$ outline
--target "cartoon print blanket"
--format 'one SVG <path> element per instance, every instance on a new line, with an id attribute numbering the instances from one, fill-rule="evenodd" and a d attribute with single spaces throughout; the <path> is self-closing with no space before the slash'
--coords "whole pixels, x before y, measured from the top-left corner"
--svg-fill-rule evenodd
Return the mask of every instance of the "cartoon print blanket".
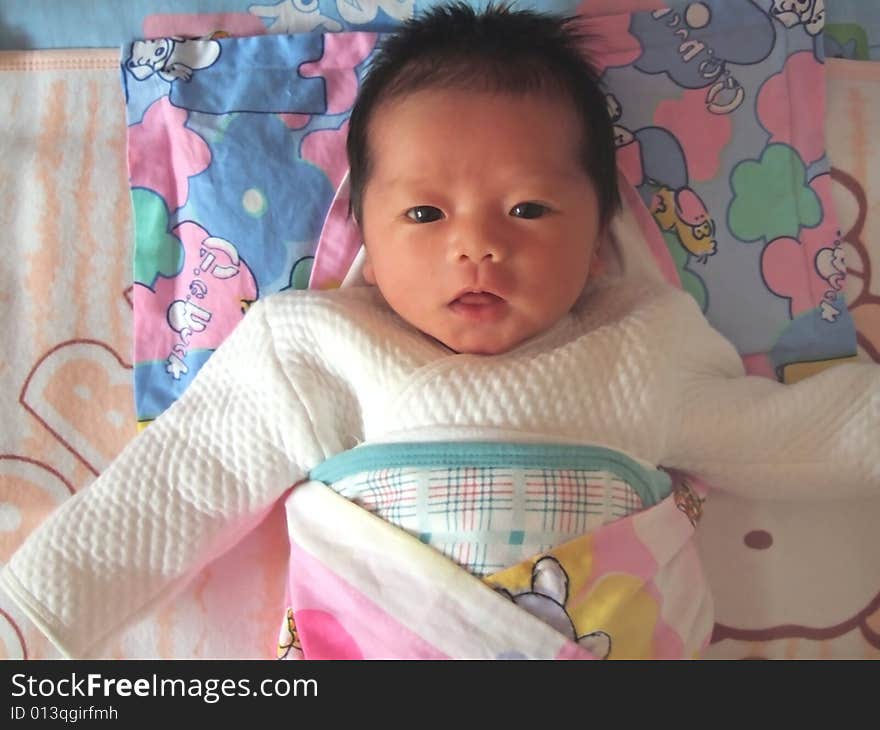
<path id="1" fill-rule="evenodd" d="M 288 613 L 279 640 L 279 657 L 291 659 L 433 659 L 456 658 L 487 659 L 574 659 L 695 658 L 708 641 L 712 623 L 712 604 L 692 539 L 700 503 L 695 492 L 683 489 L 651 508 L 594 531 L 481 581 L 416 538 L 373 515 L 316 481 L 298 484 L 285 501 L 291 545 Z"/>

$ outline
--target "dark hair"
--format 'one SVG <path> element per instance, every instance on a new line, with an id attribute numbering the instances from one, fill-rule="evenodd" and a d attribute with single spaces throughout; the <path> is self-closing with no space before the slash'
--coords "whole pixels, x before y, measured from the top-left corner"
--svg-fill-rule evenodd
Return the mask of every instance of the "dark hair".
<path id="1" fill-rule="evenodd" d="M 581 161 L 597 192 L 601 226 L 606 225 L 620 204 L 616 173 L 613 130 L 597 71 L 582 53 L 590 38 L 583 30 L 582 19 L 560 17 L 524 10 L 511 10 L 510 5 L 489 6 L 482 13 L 458 1 L 450 5 L 432 8 L 417 18 L 406 21 L 398 31 L 382 40 L 370 63 L 352 111 L 347 142 L 351 197 L 349 211 L 361 222 L 364 190 L 371 172 L 367 135 L 371 118 L 382 102 L 423 89 L 447 88 L 520 94 L 538 91 L 558 92 L 570 98 L 583 123 Z"/>

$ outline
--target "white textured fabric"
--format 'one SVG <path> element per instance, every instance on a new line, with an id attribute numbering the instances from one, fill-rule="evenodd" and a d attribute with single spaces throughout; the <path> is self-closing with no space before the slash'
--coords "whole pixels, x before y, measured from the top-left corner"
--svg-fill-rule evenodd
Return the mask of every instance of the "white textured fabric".
<path id="1" fill-rule="evenodd" d="M 257 302 L 236 330 L 212 356 L 184 396 L 128 446 L 119 458 L 88 488 L 61 506 L 13 555 L 2 575 L 4 586 L 65 654 L 80 656 L 100 652 L 100 645 L 251 530 L 288 488 L 324 459 L 362 442 L 387 440 L 392 433 L 406 433 L 408 440 L 495 438 L 602 444 L 646 463 L 692 471 L 714 486 L 761 497 L 837 496 L 880 492 L 880 369 L 874 365 L 844 365 L 790 387 L 745 375 L 735 348 L 710 327 L 689 295 L 657 282 L 607 277 L 592 283 L 573 311 L 551 329 L 502 356 L 459 355 L 412 328 L 389 309 L 376 289 L 362 287 L 326 292 L 286 292 Z"/>

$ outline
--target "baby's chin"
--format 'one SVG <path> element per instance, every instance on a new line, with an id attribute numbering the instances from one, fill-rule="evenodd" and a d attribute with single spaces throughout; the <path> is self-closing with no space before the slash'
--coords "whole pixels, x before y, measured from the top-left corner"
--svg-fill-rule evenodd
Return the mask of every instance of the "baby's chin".
<path id="1" fill-rule="evenodd" d="M 491 328 L 475 327 L 471 329 L 452 333 L 436 334 L 430 335 L 450 349 L 459 354 L 487 355 L 500 355 L 513 349 L 531 337 L 535 333 L 525 332 L 507 331 L 502 327 Z"/>

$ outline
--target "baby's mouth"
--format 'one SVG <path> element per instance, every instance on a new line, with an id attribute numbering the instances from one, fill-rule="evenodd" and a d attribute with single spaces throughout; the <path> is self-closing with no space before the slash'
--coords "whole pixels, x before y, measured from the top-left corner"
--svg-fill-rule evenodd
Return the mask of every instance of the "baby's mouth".
<path id="1" fill-rule="evenodd" d="M 502 302 L 505 300 L 490 292 L 474 291 L 463 293 L 452 302 L 453 304 L 457 302 L 468 305 L 489 305 Z"/>
<path id="2" fill-rule="evenodd" d="M 507 309 L 507 303 L 505 299 L 491 292 L 470 290 L 462 292 L 447 305 L 455 314 L 471 321 L 484 322 L 495 321 L 503 317 Z"/>

